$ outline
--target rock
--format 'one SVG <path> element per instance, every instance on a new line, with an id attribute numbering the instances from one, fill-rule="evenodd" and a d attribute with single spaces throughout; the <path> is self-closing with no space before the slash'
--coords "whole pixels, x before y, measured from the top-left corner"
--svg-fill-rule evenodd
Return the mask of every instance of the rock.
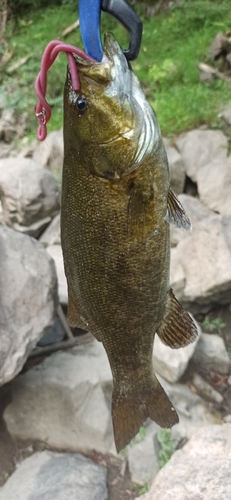
<path id="1" fill-rule="evenodd" d="M 199 394 L 200 394 L 206 398 L 219 404 L 223 402 L 223 396 L 217 391 L 211 387 L 211 385 L 206 382 L 199 374 L 195 373 L 193 376 L 192 381 L 193 384 L 199 392 Z"/>
<path id="2" fill-rule="evenodd" d="M 221 131 L 217 130 L 206 130 L 196 129 L 180 135 L 176 141 L 177 148 L 182 157 L 185 167 L 185 171 L 188 177 L 190 177 L 192 181 L 197 182 L 197 174 L 201 167 L 208 165 L 215 159 L 224 158 L 227 154 L 227 139 Z"/>
<path id="3" fill-rule="evenodd" d="M 230 423 L 231 425 L 231 414 L 229 414 L 224 417 L 223 418 L 224 423 Z"/>
<path id="4" fill-rule="evenodd" d="M 179 262 L 183 269 L 185 284 L 183 291 L 180 286 L 176 292 L 177 297 L 184 307 L 189 309 L 193 313 L 202 311 L 202 307 L 206 306 L 211 308 L 211 304 L 225 304 L 230 302 L 231 282 L 231 218 L 227 219 L 216 214 L 214 214 L 194 224 L 193 231 L 187 233 L 178 244 L 176 248 L 177 256 L 175 260 L 178 266 L 176 270 L 171 269 L 171 280 L 177 282 L 177 278 L 174 273 L 179 274 Z M 183 273 L 180 280 L 183 281 Z"/>
<path id="5" fill-rule="evenodd" d="M 155 435 L 160 431 L 160 427 L 153 422 L 147 427 L 147 435 L 143 439 L 128 446 L 128 463 L 132 481 L 133 482 L 140 485 L 147 484 L 145 483 L 151 484 L 159 469 L 158 453 L 155 447 L 154 440 Z"/>
<path id="6" fill-rule="evenodd" d="M 34 151 L 33 156 L 34 161 L 39 162 L 42 166 L 51 170 L 56 180 L 61 181 L 64 152 L 63 133 L 63 129 L 51 132 L 47 136 L 45 141 L 38 143 L 38 144 Z"/>
<path id="7" fill-rule="evenodd" d="M 174 291 L 174 294 L 178 297 L 183 297 L 184 293 L 185 284 L 186 278 L 183 267 L 182 266 L 179 259 L 177 248 L 173 248 L 172 247 L 170 257 L 171 255 L 170 266 L 170 284 Z"/>
<path id="8" fill-rule="evenodd" d="M 153 482 L 150 492 L 144 496 L 140 496 L 138 500 L 228 500 L 231 496 L 231 479 L 230 472 L 231 450 L 231 424 L 209 426 L 198 430 L 183 448 L 175 452 L 167 463 L 159 472 Z"/>
<path id="9" fill-rule="evenodd" d="M 193 313 L 204 311 L 213 303 L 230 303 L 231 279 L 231 218 L 223 217 L 213 212 L 199 200 L 187 195 L 183 194 L 178 196 L 192 224 L 192 231 L 188 232 L 171 226 L 171 244 L 175 247 L 171 251 L 170 282 L 179 301 Z"/>
<path id="10" fill-rule="evenodd" d="M 187 368 L 189 361 L 193 355 L 196 348 L 197 343 L 199 339 L 199 334 L 197 340 L 197 341 L 183 348 L 176 349 L 172 349 L 162 343 L 158 335 L 155 335 L 153 358 L 154 367 L 155 371 L 163 377 L 168 381 L 172 383 L 177 382 L 181 377 L 184 373 Z M 198 334 L 202 333 L 198 325 L 198 327 Z"/>
<path id="11" fill-rule="evenodd" d="M 219 116 L 222 118 L 226 126 L 229 127 L 231 124 L 231 106 L 230 104 L 226 106 L 225 106 Z"/>
<path id="12" fill-rule="evenodd" d="M 13 224 L 13 228 L 17 231 L 18 231 L 24 234 L 28 234 L 30 236 L 37 238 L 41 233 L 48 225 L 51 221 L 51 217 L 46 217 L 28 226 L 24 226 L 16 222 Z"/>
<path id="13" fill-rule="evenodd" d="M 203 83 L 203 82 L 207 82 L 209 83 L 213 82 L 216 78 L 216 71 L 215 73 L 206 71 L 200 71 L 199 80 L 199 81 Z"/>
<path id="14" fill-rule="evenodd" d="M 11 124 L 7 119 L 9 117 L 6 117 L 6 120 L 5 122 L 2 118 L 1 120 L 0 127 L 0 139 L 5 142 L 7 143 L 11 143 L 13 140 L 16 134 L 16 132 L 15 127 L 11 125 Z M 9 114 L 9 113 L 10 112 L 6 113 Z M 6 126 L 7 124 L 7 128 Z"/>
<path id="15" fill-rule="evenodd" d="M 43 233 L 41 237 L 40 236 L 40 241 L 45 247 L 57 244 L 59 245 L 61 244 L 60 235 L 60 214 L 59 212 L 54 218 L 51 223 Z"/>
<path id="16" fill-rule="evenodd" d="M 25 128 L 26 115 L 25 113 L 21 115 L 19 120 L 16 120 L 16 115 L 14 111 L 10 109 L 3 109 L 0 120 L 0 141 L 3 141 L 7 143 L 11 143 L 14 139 L 15 137 L 19 137 L 22 136 Z"/>
<path id="17" fill-rule="evenodd" d="M 189 439 L 195 431 L 195 429 L 213 424 L 219 424 L 223 421 L 220 413 L 213 410 L 209 410 L 208 404 L 204 402 L 200 396 L 194 393 L 185 385 L 181 383 L 171 384 L 158 375 L 158 378 L 164 388 L 175 408 L 179 416 L 179 423 L 174 426 L 171 432 L 173 432 L 172 437 L 175 438 L 175 432 L 180 436 L 181 440 Z"/>
<path id="18" fill-rule="evenodd" d="M 83 500 L 107 500 L 108 496 L 106 483 L 107 473 L 106 468 L 93 462 L 89 459 L 80 454 L 63 453 L 59 453 L 48 451 L 44 451 L 35 454 L 23 461 L 4 485 L 0 489 L 0 500 Z"/>
<path id="19" fill-rule="evenodd" d="M 216 217 L 216 215 L 197 198 L 190 196 L 186 194 L 182 194 L 178 196 L 180 201 L 183 206 L 185 211 L 189 218 L 192 226 L 192 232 L 197 225 L 197 223 L 204 220 L 208 217 Z M 177 228 L 171 225 L 170 227 L 171 243 L 175 247 L 179 242 L 188 237 L 189 233 L 182 229 Z"/>
<path id="20" fill-rule="evenodd" d="M 196 347 L 193 357 L 194 362 L 198 364 L 207 370 L 211 369 L 219 373 L 224 374 L 230 374 L 231 370 L 231 361 L 226 350 L 223 338 L 222 338 L 215 334 L 211 334 L 203 333 L 200 338 Z"/>
<path id="21" fill-rule="evenodd" d="M 0 226 L 0 294 L 1 298 L 0 305 L 1 330 L 0 341 L 0 385 L 10 381 L 21 369 L 28 355 L 42 336 L 44 331 L 53 321 L 56 304 L 57 283 L 55 269 L 53 262 L 41 244 L 28 236 L 20 234 L 5 226 Z"/>
<path id="22" fill-rule="evenodd" d="M 15 155 L 19 158 L 32 158 L 34 151 L 37 146 L 39 141 L 38 141 L 35 139 L 31 141 L 29 141 L 29 139 L 26 135 L 20 142 L 19 148 L 17 151 L 17 155 Z M 38 163 L 41 164 L 41 161 L 40 163 L 38 158 Z"/>
<path id="23" fill-rule="evenodd" d="M 0 192 L 3 211 L 4 223 L 18 230 L 22 227 L 22 231 L 25 232 L 25 226 L 27 227 L 32 235 L 32 225 L 45 218 L 49 217 L 48 222 L 59 211 L 60 205 L 58 188 L 52 176 L 48 171 L 32 160 L 24 158 L 9 158 L 0 160 Z M 34 232 L 37 232 L 37 225 Z M 44 220 L 41 225 L 44 226 Z"/>
<path id="24" fill-rule="evenodd" d="M 231 52 L 231 43 L 229 37 L 226 36 L 222 33 L 218 33 L 213 40 L 211 45 L 209 49 L 209 56 L 214 60 L 215 60 L 221 55 L 225 52 L 226 53 L 227 53 Z"/>
<path id="25" fill-rule="evenodd" d="M 61 245 L 51 245 L 46 248 L 46 249 L 49 254 L 52 258 L 54 260 L 58 279 L 58 288 L 59 300 L 61 304 L 67 304 L 68 302 L 68 298 L 67 283 L 65 274 L 64 270 L 63 257 Z"/>
<path id="26" fill-rule="evenodd" d="M 44 333 L 43 336 L 37 344 L 37 345 L 42 347 L 48 345 L 49 345 L 60 342 L 65 338 L 65 330 L 58 317 L 55 317 L 53 325 L 47 328 Z"/>
<path id="27" fill-rule="evenodd" d="M 7 157 L 11 154 L 13 147 L 12 142 L 11 144 L 5 143 L 0 141 L 0 160 L 1 158 L 5 158 Z"/>
<path id="28" fill-rule="evenodd" d="M 216 157 L 197 172 L 197 180 L 198 190 L 201 201 L 211 209 L 223 215 L 231 216 L 231 205 L 230 201 L 231 197 L 231 157 L 227 155 L 227 147 L 217 159 Z"/>
<path id="29" fill-rule="evenodd" d="M 169 163 L 170 171 L 171 186 L 173 190 L 176 194 L 179 194 L 183 192 L 185 181 L 185 176 L 186 178 L 184 163 L 183 163 L 181 155 L 179 153 L 176 148 L 169 145 L 167 145 L 166 148 L 167 155 Z"/>
<path id="30" fill-rule="evenodd" d="M 12 436 L 27 439 L 43 441 L 53 448 L 74 451 L 88 452 L 93 449 L 104 453 L 109 450 L 113 442 L 112 424 L 110 411 L 112 382 L 112 377 L 109 364 L 102 344 L 94 340 L 94 342 L 76 347 L 69 351 L 55 353 L 39 364 L 18 377 L 12 383 L 12 402 L 5 409 L 4 416 L 8 429 Z"/>

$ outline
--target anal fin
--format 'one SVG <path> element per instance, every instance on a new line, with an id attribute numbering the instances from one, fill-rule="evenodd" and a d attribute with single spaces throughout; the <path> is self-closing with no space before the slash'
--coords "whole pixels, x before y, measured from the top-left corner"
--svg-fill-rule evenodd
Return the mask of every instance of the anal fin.
<path id="1" fill-rule="evenodd" d="M 195 341 L 198 335 L 197 328 L 193 320 L 190 315 L 186 312 L 177 300 L 174 295 L 172 290 L 170 288 L 169 296 L 167 300 L 165 314 L 161 324 L 157 333 L 163 343 L 174 349 L 184 347 L 191 343 Z"/>
<path id="2" fill-rule="evenodd" d="M 168 223 L 173 225 L 173 226 L 187 230 L 191 230 L 191 224 L 189 219 L 183 208 L 183 207 L 171 188 L 170 187 L 168 195 L 167 208 L 167 213 L 165 217 L 164 218 Z"/>

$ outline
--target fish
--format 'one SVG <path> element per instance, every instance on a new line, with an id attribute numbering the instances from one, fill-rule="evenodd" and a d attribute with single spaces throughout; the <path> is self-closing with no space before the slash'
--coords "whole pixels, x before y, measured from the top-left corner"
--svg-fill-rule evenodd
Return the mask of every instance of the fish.
<path id="1" fill-rule="evenodd" d="M 128 445 L 148 417 L 164 428 L 169 428 L 178 422 L 178 415 L 156 376 L 153 367 L 153 346 L 155 334 L 159 336 L 162 342 L 173 349 L 184 347 L 197 338 L 197 328 L 191 316 L 184 310 L 175 297 L 169 283 L 170 253 L 170 224 L 190 231 L 190 222 L 180 202 L 171 189 L 167 156 L 157 119 L 142 90 L 141 85 L 113 35 L 107 32 L 104 42 L 104 55 L 101 62 L 86 61 L 75 55 L 80 87 L 79 91 L 73 90 L 69 69 L 64 90 L 64 154 L 61 211 L 61 239 L 68 290 L 68 321 L 71 327 L 79 327 L 91 332 L 96 339 L 103 344 L 110 364 L 113 380 L 112 404 L 111 408 L 115 444 L 118 452 Z"/>

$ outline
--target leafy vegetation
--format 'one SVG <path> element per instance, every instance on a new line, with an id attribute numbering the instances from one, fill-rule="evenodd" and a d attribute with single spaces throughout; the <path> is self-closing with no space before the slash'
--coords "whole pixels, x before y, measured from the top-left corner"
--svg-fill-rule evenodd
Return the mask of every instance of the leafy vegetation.
<path id="1" fill-rule="evenodd" d="M 157 439 L 159 443 L 160 447 L 159 454 L 159 465 L 161 469 L 167 462 L 168 462 L 175 450 L 176 449 L 175 444 L 168 429 L 162 429 L 157 435 Z"/>
<path id="2" fill-rule="evenodd" d="M 208 48 L 216 34 L 220 31 L 224 32 L 230 28 L 230 0 L 182 0 L 172 3 L 170 10 L 155 17 L 145 17 L 145 2 L 138 2 L 134 0 L 133 3 L 139 15 L 143 16 L 144 28 L 142 46 L 139 57 L 133 64 L 133 68 L 144 85 L 146 93 L 156 112 L 163 134 L 170 137 L 177 133 L 206 123 L 209 127 L 219 127 L 217 113 L 223 104 L 231 101 L 231 86 L 226 80 L 216 80 L 211 83 L 199 83 L 198 61 L 207 61 Z M 5 35 L 6 44 L 2 44 L 0 51 L 1 65 L 1 95 L 7 106 L 21 113 L 26 110 L 28 114 L 28 133 L 31 138 L 35 136 L 37 124 L 34 114 L 36 99 L 33 87 L 34 80 L 39 70 L 41 57 L 46 45 L 53 39 L 62 39 L 62 31 L 77 19 L 76 0 L 54 0 L 45 8 L 46 1 L 37 0 L 32 10 L 32 0 L 21 2 L 10 0 L 11 5 L 23 4 L 27 7 L 19 17 L 16 13 L 7 24 Z M 49 132 L 62 126 L 62 96 L 67 64 L 65 55 L 61 54 L 49 72 L 48 79 L 48 100 L 54 109 L 51 121 L 48 126 Z M 112 30 L 122 46 L 128 46 L 127 33 L 112 17 L 102 13 L 102 33 L 108 30 Z M 82 47 L 80 34 L 77 30 L 66 37 L 67 42 Z M 27 61 L 11 73 L 8 72 L 11 65 L 27 55 Z M 154 0 L 148 0 L 149 5 L 155 4 Z"/>
<path id="3" fill-rule="evenodd" d="M 142 427 L 141 427 L 138 433 L 130 442 L 129 447 L 131 447 L 140 442 L 146 437 L 147 433 L 147 432 L 146 428 Z"/>
<path id="4" fill-rule="evenodd" d="M 148 492 L 149 491 L 149 487 L 148 484 L 143 485 L 142 487 L 138 488 L 137 494 L 139 495 L 137 496 L 140 496 Z"/>
<path id="5" fill-rule="evenodd" d="M 211 332 L 209 333 L 215 332 L 221 335 L 222 333 L 223 327 L 224 329 L 226 325 L 227 324 L 223 322 L 221 318 L 218 317 L 213 319 L 210 319 L 209 316 L 206 316 L 202 324 L 202 328 L 207 332 Z"/>

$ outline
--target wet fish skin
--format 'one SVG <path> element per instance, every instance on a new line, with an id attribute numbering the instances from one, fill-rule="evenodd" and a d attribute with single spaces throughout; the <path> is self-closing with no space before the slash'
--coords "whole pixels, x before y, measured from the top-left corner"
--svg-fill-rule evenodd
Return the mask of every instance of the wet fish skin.
<path id="1" fill-rule="evenodd" d="M 87 99 L 87 110 L 81 115 L 76 109 L 77 94 L 72 90 L 69 74 L 66 79 L 64 98 L 64 157 L 61 222 L 61 237 L 69 295 L 68 316 L 70 325 L 87 329 L 104 345 L 113 374 L 112 417 L 116 447 L 118 451 L 128 444 L 148 416 L 163 427 L 170 427 L 179 421 L 177 414 L 155 375 L 152 366 L 152 356 L 154 336 L 158 332 L 162 341 L 174 348 L 181 347 L 195 340 L 197 333 L 193 321 L 177 302 L 169 288 L 170 239 L 168 221 L 188 229 L 189 221 L 181 206 L 170 190 L 168 164 L 166 154 L 156 118 L 145 98 L 136 78 L 128 67 L 125 57 L 113 37 L 109 34 L 105 43 L 105 55 L 102 64 L 77 61 L 81 85 L 81 94 Z"/>

